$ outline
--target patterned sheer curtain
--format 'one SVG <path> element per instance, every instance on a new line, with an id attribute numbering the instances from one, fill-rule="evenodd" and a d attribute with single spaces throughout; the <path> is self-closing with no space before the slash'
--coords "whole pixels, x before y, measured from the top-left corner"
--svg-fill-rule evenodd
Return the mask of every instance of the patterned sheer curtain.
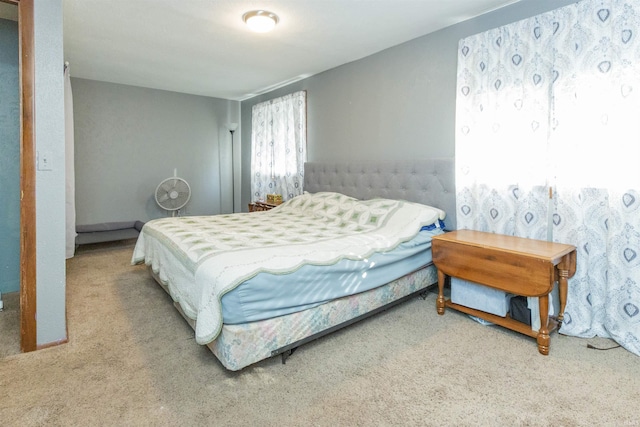
<path id="1" fill-rule="evenodd" d="M 611 337 L 634 354 L 640 354 L 640 128 L 640 4 L 631 0 L 584 0 L 575 4 L 461 40 L 459 51 L 456 141 L 458 227 L 540 238 L 548 237 L 556 241 L 574 244 L 578 249 L 577 274 L 569 282 L 569 294 L 561 333 L 581 337 Z"/>
<path id="2" fill-rule="evenodd" d="M 251 183 L 252 201 L 265 201 L 267 194 L 281 194 L 285 201 L 302 193 L 304 174 L 304 163 L 306 159 L 306 90 L 294 93 L 255 105 L 252 110 L 252 161 L 251 168 L 252 178 Z"/>

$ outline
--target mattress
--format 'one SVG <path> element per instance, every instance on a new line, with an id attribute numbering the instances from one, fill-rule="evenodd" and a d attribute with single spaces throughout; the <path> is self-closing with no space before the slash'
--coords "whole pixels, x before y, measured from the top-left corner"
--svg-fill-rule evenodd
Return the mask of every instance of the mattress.
<path id="1" fill-rule="evenodd" d="M 222 300 L 225 295 L 261 273 L 268 273 L 279 277 L 293 273 L 307 265 L 322 266 L 334 266 L 345 260 L 360 261 L 367 260 L 375 254 L 388 252 L 413 239 L 419 234 L 422 227 L 438 223 L 446 216 L 441 210 L 420 204 L 386 199 L 362 201 L 336 193 L 305 193 L 267 212 L 195 217 L 164 218 L 146 223 L 138 239 L 132 258 L 132 264 L 144 262 L 149 265 L 188 318 L 195 320 L 196 340 L 199 344 L 207 344 L 216 339 L 222 328 L 223 316 Z M 279 291 L 286 294 L 291 290 L 278 281 Z M 316 304 L 327 300 L 319 299 L 311 304 Z"/>
<path id="2" fill-rule="evenodd" d="M 359 260 L 345 259 L 331 266 L 305 265 L 290 274 L 278 275 L 267 273 L 260 273 L 223 296 L 222 301 L 223 324 L 238 324 L 257 321 L 305 310 L 335 299 L 369 290 L 395 280 L 412 271 L 417 270 L 431 263 L 431 240 L 434 235 L 444 233 L 439 225 L 424 228 L 417 236 L 388 252 L 376 253 L 367 258 Z"/>

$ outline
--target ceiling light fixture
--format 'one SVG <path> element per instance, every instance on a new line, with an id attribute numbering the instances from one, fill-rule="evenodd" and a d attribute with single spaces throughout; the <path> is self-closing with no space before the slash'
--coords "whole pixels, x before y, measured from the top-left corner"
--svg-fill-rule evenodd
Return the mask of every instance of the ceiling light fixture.
<path id="1" fill-rule="evenodd" d="M 265 33 L 263 32 L 268 32 L 274 29 L 279 20 L 278 16 L 271 12 L 264 10 L 256 10 L 245 13 L 242 18 L 251 31 Z"/>

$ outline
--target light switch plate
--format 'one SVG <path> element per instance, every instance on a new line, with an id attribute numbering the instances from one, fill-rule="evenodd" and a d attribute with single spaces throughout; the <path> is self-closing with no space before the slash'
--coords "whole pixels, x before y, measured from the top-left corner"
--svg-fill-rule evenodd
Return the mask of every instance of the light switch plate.
<path id="1" fill-rule="evenodd" d="M 48 171 L 52 170 L 51 161 L 52 157 L 52 153 L 49 151 L 43 151 L 38 151 L 37 169 L 41 171 Z"/>

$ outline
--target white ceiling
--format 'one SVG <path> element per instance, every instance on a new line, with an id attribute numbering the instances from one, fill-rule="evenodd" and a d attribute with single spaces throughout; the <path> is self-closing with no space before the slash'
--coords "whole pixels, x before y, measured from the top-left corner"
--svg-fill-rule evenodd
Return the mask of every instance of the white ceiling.
<path id="1" fill-rule="evenodd" d="M 355 60 L 515 2 L 520 0 L 191 0 L 63 0 L 65 60 L 70 62 L 71 75 L 76 77 L 194 94 L 233 100 L 242 100 Z M 266 9 L 277 14 L 281 20 L 273 32 L 264 34 L 253 33 L 246 29 L 241 18 L 244 13 L 255 9 Z"/>

